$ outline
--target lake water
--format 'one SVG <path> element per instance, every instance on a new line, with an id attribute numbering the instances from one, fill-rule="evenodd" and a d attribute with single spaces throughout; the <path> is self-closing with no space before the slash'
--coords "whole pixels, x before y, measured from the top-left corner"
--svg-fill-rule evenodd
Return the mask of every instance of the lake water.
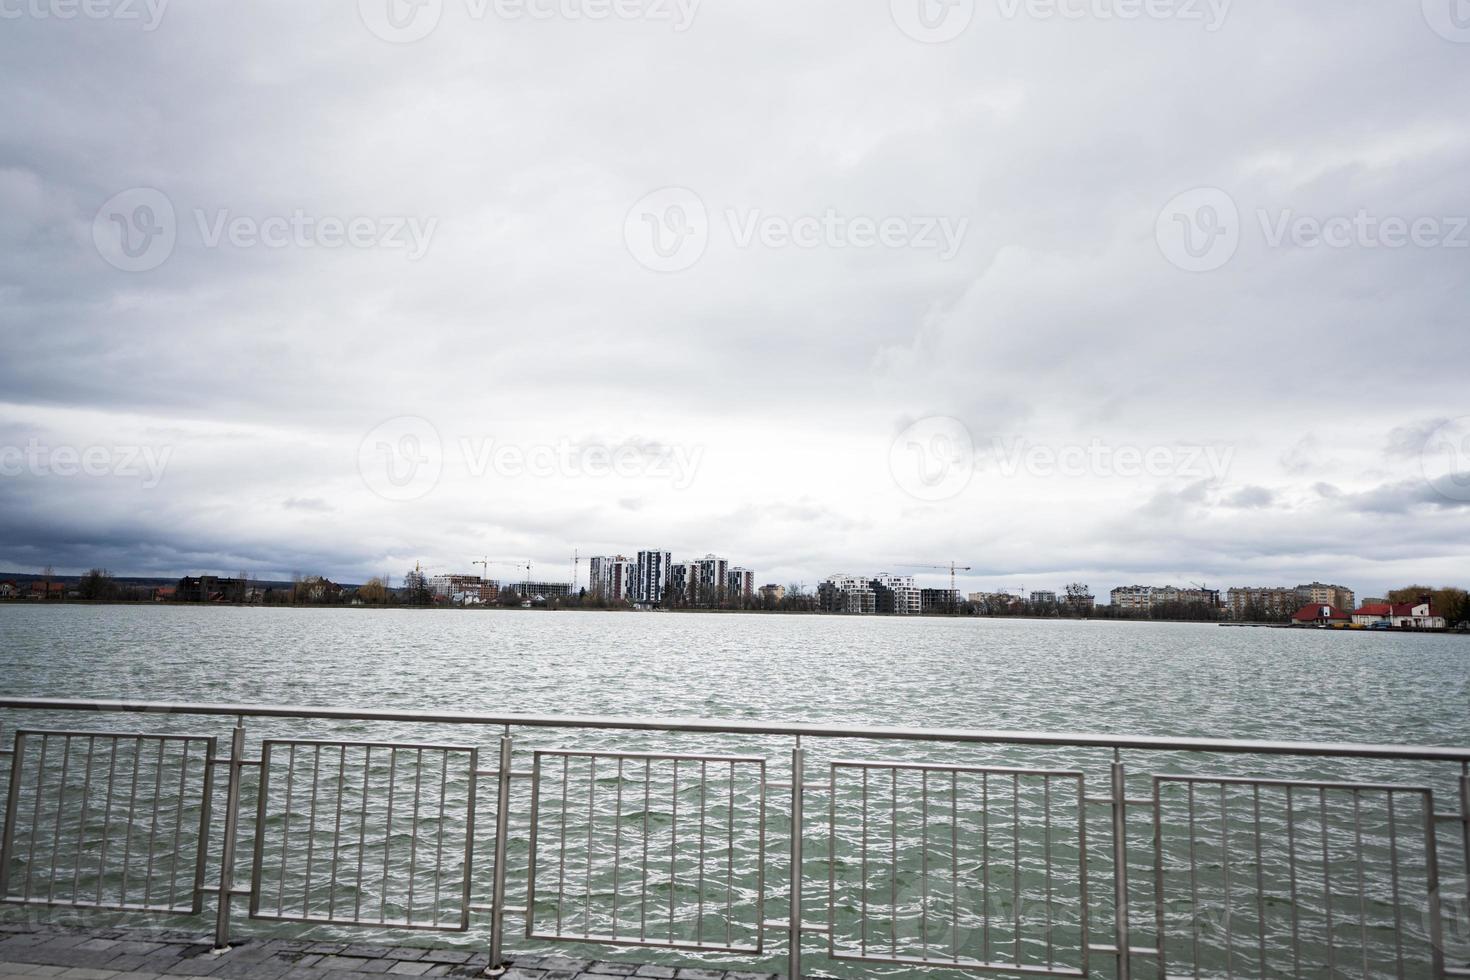
<path id="1" fill-rule="evenodd" d="M 497 713 L 647 716 L 1114 734 L 1448 745 L 1470 744 L 1470 638 L 1225 628 L 1205 625 L 680 614 L 10 606 L 0 607 L 0 689 L 7 695 L 453 710 Z M 972 785 L 882 769 L 861 786 L 892 803 L 858 828 L 859 770 L 844 770 L 838 804 L 839 926 L 853 943 L 878 947 L 911 926 L 917 940 L 1040 963 L 1057 954 L 1028 933 L 1017 952 L 1005 905 L 992 923 L 975 917 L 975 890 L 992 864 L 998 892 L 1012 873 L 1022 893 L 1056 863 L 1042 910 L 1058 949 L 1077 945 L 1081 904 L 1075 867 L 1079 841 L 1067 835 L 1067 783 Z M 755 921 L 758 796 L 742 769 L 686 765 L 677 790 L 665 763 L 641 772 L 635 759 L 593 770 L 586 760 L 549 756 L 541 819 L 543 862 L 553 840 L 561 862 L 538 869 L 538 930 L 563 936 L 650 917 L 629 888 L 642 875 L 651 894 L 678 907 L 657 924 L 682 938 L 741 945 L 727 923 Z M 902 760 L 1084 771 L 1089 796 L 1105 794 L 1108 752 L 1060 749 L 810 742 L 809 777 L 826 782 L 832 759 Z M 1411 782 L 1453 792 L 1454 767 L 1295 759 L 1211 758 L 1127 753 L 1136 796 L 1148 795 L 1152 771 Z M 789 778 L 790 739 L 528 730 L 517 732 L 517 768 L 530 766 L 530 749 L 731 753 L 767 759 L 769 781 Z M 274 879 L 283 900 L 299 882 L 302 840 L 328 848 L 340 838 L 303 811 L 320 782 L 351 803 L 346 750 L 304 753 L 292 781 L 273 775 L 271 806 L 312 823 L 309 835 L 272 815 L 286 869 Z M 254 721 L 250 736 L 478 744 L 485 769 L 499 733 L 438 727 Z M 469 791 L 457 775 L 380 758 L 352 760 L 376 794 L 426 778 L 449 797 Z M 1392 816 L 1356 799 L 1358 827 L 1324 816 L 1317 832 L 1335 848 L 1355 832 L 1381 843 Z M 529 829 L 527 791 L 513 823 L 511 903 L 524 901 Z M 1364 916 L 1381 920 L 1353 935 L 1351 943 L 1389 949 L 1391 904 L 1364 886 Z M 146 729 L 224 735 L 224 719 L 150 718 Z M 809 906 L 825 917 L 826 846 L 811 845 Z M 45 725 L 106 731 L 138 730 L 136 720 L 53 716 Z M 769 875 L 780 881 L 782 792 L 771 791 Z M 418 873 L 391 849 L 394 831 L 384 829 L 383 874 L 411 885 Z M 1107 882 L 1093 882 L 1093 942 L 1108 941 Z M 1283 939 L 1274 921 L 1252 939 L 1249 907 L 1235 933 L 1278 949 Z M 403 937 L 399 931 L 321 926 L 313 934 Z M 808 818 L 817 832 L 833 817 L 826 797 L 812 796 Z M 566 941 L 518 941 L 516 946 L 602 956 Z M 676 830 L 696 812 L 713 856 L 689 850 L 701 835 Z M 652 872 L 632 841 L 663 847 L 665 870 Z M 1226 835 L 1239 819 L 1250 844 L 1249 800 L 1233 800 Z M 900 829 L 884 870 L 869 841 Z M 1093 808 L 1085 830 L 1096 839 L 1107 838 L 1107 811 Z M 992 852 L 988 836 L 1019 837 L 1012 861 Z M 1342 925 L 1298 946 L 1321 957 Z M 1296 897 L 1304 915 L 1332 906 L 1324 894 Z M 1144 813 L 1134 846 L 1147 856 L 1153 836 Z M 977 819 L 972 795 L 984 791 L 994 825 Z M 475 892 L 489 862 L 488 843 L 478 841 Z M 1205 936 L 1203 958 L 1225 956 L 1219 936 Z M 1267 812 L 1262 824 L 1284 839 L 1287 822 Z M 301 927 L 247 921 L 251 931 L 293 931 Z M 681 955 L 639 949 L 632 958 L 679 960 Z M 6 711 L 0 720 L 7 743 L 20 717 Z M 422 832 L 464 830 L 449 816 Z M 864 902 L 888 909 L 864 922 Z M 1204 887 L 1221 877 L 1221 849 Z M 1151 917 L 1153 904 L 1141 894 L 1138 917 Z M 249 862 L 250 828 L 243 828 L 242 861 Z M 467 941 L 484 942 L 483 915 Z M 767 969 L 780 961 L 767 934 Z M 1212 864 L 1203 843 L 1187 856 Z M 567 862 L 568 839 L 586 850 Z M 433 914 L 455 904 L 435 894 Z M 343 895 L 372 891 L 355 880 Z M 765 919 L 785 914 L 768 901 Z"/>

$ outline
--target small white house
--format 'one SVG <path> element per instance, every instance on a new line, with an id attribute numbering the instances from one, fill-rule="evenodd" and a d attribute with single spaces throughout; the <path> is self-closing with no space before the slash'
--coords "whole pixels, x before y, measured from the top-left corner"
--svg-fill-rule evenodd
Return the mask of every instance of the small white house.
<path id="1" fill-rule="evenodd" d="M 1393 607 L 1392 625 L 1397 628 L 1443 629 L 1447 628 L 1447 620 L 1432 609 L 1428 600 L 1417 603 L 1397 605 Z"/>

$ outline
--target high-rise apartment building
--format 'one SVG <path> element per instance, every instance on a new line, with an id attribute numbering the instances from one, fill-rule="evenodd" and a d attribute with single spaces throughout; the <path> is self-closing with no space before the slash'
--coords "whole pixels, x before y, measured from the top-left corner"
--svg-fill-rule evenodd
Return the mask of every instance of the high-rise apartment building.
<path id="1" fill-rule="evenodd" d="M 648 605 L 659 605 L 663 603 L 670 579 L 671 555 L 669 551 L 653 550 L 638 551 L 636 601 Z"/>

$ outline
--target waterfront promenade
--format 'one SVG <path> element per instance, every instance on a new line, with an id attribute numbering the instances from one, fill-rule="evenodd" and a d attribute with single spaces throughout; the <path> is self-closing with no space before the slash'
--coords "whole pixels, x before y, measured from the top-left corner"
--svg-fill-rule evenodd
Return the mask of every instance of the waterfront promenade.
<path id="1" fill-rule="evenodd" d="M 183 980 L 208 976 L 222 980 L 387 980 L 442 977 L 483 978 L 489 959 L 485 952 L 291 939 L 250 939 L 236 942 L 227 953 L 212 954 L 209 937 L 181 931 L 58 928 L 54 926 L 0 923 L 0 980 Z M 609 980 L 626 976 L 654 980 L 775 980 L 772 974 L 634 964 L 551 956 L 515 956 L 503 980 Z"/>

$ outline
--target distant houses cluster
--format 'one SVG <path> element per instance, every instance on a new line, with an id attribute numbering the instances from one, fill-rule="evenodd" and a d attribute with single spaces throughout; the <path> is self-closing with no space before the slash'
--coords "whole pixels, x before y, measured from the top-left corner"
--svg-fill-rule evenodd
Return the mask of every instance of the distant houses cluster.
<path id="1" fill-rule="evenodd" d="M 820 611 L 863 615 L 870 614 L 915 615 L 930 613 L 955 613 L 960 611 L 960 596 L 957 590 L 918 587 L 914 576 L 881 572 L 876 575 L 833 574 L 817 586 L 817 605 Z"/>

